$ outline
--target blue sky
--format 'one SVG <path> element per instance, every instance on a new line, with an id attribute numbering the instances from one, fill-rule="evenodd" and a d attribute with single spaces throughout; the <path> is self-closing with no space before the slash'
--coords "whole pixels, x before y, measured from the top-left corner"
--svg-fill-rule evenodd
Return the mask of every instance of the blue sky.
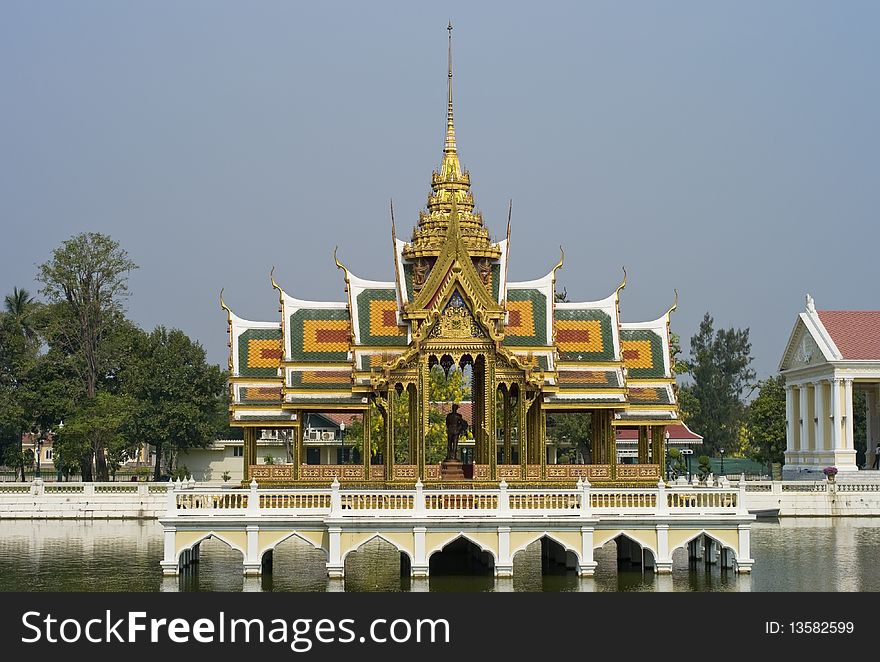
<path id="1" fill-rule="evenodd" d="M 751 327 L 756 370 L 763 377 L 773 373 L 807 291 L 820 309 L 878 309 L 880 109 L 880 3 L 790 2 L 365 3 L 221 2 L 2 2 L 0 9 L 0 290 L 23 286 L 35 291 L 35 269 L 61 241 L 80 231 L 104 231 L 119 241 L 141 267 L 131 278 L 130 316 L 148 329 L 159 323 L 179 327 L 202 342 L 212 361 L 225 363 L 225 318 L 217 303 L 221 286 L 236 313 L 254 319 L 276 319 L 277 298 L 268 281 L 272 265 L 283 288 L 300 298 L 343 300 L 343 282 L 331 259 L 334 246 L 351 270 L 366 278 L 392 280 L 388 202 L 393 197 L 399 234 L 415 225 L 441 154 L 445 116 L 446 22 L 454 22 L 456 125 L 459 149 L 486 223 L 497 238 L 504 234 L 508 199 L 513 199 L 510 277 L 518 281 L 541 276 L 557 261 L 560 242 L 567 258 L 558 280 L 573 300 L 602 299 L 618 284 L 624 264 L 630 275 L 620 306 L 624 320 L 654 319 L 671 306 L 674 287 L 681 293 L 672 328 L 687 341 L 707 310 L 721 326 Z"/>

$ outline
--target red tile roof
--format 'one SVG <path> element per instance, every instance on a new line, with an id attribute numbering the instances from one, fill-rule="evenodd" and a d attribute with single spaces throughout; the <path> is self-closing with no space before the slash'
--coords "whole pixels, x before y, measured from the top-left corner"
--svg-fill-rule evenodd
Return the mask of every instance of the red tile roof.
<path id="1" fill-rule="evenodd" d="M 880 311 L 818 311 L 819 318 L 844 358 L 850 360 L 880 360 Z"/>

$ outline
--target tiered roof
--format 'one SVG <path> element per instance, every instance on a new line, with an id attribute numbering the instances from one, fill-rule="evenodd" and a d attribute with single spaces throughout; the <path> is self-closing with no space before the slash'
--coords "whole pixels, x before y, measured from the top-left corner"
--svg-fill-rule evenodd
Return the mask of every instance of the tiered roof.
<path id="1" fill-rule="evenodd" d="M 237 317 L 227 308 L 229 318 L 234 420 L 243 420 L 258 410 L 282 418 L 297 409 L 330 411 L 366 407 L 368 394 L 382 382 L 372 378 L 413 351 L 451 307 L 465 316 L 475 333 L 495 342 L 497 351 L 511 365 L 528 371 L 530 383 L 542 391 L 545 409 L 566 410 L 609 408 L 616 410 L 616 425 L 663 424 L 677 420 L 669 331 L 670 310 L 654 321 L 622 324 L 619 313 L 620 293 L 627 281 L 603 299 L 578 303 L 556 302 L 556 272 L 563 266 L 563 258 L 542 278 L 523 282 L 507 282 L 510 227 L 504 240 L 493 243 L 474 204 L 469 173 L 460 168 L 452 115 L 451 26 L 446 131 L 441 167 L 433 175 L 426 211 L 421 212 L 409 242 L 398 239 L 392 223 L 393 281 L 373 281 L 356 276 L 337 259 L 336 264 L 344 273 L 348 301 L 332 302 L 303 301 L 288 294 L 272 279 L 280 299 L 281 322 L 251 322 Z"/>

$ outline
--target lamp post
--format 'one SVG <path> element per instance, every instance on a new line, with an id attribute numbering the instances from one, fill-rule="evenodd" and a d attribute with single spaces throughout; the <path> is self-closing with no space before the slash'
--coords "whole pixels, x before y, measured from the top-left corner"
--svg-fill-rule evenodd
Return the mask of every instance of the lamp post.
<path id="1" fill-rule="evenodd" d="M 42 438 L 41 434 L 37 436 L 36 443 L 36 463 L 35 478 L 41 478 L 41 468 L 40 459 L 42 442 Z"/>
<path id="2" fill-rule="evenodd" d="M 721 465 L 720 472 L 723 477 L 724 473 L 724 455 L 725 451 L 722 447 L 719 451 L 721 456 Z"/>
<path id="3" fill-rule="evenodd" d="M 344 440 L 345 424 L 344 422 L 340 422 L 341 444 L 341 448 L 342 452 L 341 463 L 346 464 L 347 462 L 345 455 L 345 444 Z"/>

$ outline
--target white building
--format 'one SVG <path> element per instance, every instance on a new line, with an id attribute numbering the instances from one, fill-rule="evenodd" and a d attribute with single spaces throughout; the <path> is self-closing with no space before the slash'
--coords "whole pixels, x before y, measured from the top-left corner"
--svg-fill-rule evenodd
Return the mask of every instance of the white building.
<path id="1" fill-rule="evenodd" d="M 853 394 L 855 390 L 865 390 L 867 406 L 867 466 L 871 468 L 875 455 L 874 450 L 880 438 L 880 418 L 878 414 L 878 396 L 880 392 L 880 311 L 817 311 L 811 296 L 807 294 L 805 310 L 798 317 L 779 366 L 785 380 L 786 394 L 787 444 L 783 474 L 785 478 L 822 478 L 822 468 L 833 466 L 841 472 L 858 471 L 853 426 Z"/>

